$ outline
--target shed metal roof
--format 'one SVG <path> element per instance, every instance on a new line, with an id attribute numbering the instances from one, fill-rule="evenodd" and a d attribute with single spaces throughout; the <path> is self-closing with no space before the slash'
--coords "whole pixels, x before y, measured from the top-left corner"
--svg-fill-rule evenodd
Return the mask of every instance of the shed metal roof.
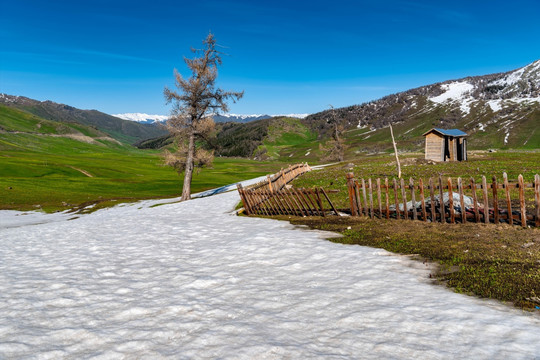
<path id="1" fill-rule="evenodd" d="M 433 131 L 435 131 L 443 135 L 451 136 L 456 137 L 461 137 L 466 136 L 468 135 L 464 132 L 458 129 L 446 129 L 434 128 L 423 134 L 423 137 Z"/>

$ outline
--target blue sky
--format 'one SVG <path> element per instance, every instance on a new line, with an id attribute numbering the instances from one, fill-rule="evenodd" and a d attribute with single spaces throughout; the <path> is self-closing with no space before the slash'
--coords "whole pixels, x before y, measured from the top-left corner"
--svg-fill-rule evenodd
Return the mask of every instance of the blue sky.
<path id="1" fill-rule="evenodd" d="M 173 86 L 173 68 L 188 76 L 182 58 L 191 56 L 190 48 L 199 46 L 210 30 L 226 53 L 218 78 L 218 86 L 226 90 L 245 91 L 244 98 L 229 107 L 232 113 L 251 114 L 313 113 L 325 109 L 330 104 L 336 107 L 357 104 L 411 88 L 461 77 L 507 71 L 520 67 L 540 58 L 540 2 L 535 0 L 491 1 L 349 1 L 343 0 L 275 1 L 205 1 L 101 1 L 54 1 L 0 0 L 0 92 L 43 100 L 50 100 L 85 109 L 95 109 L 108 113 L 143 112 L 153 114 L 167 114 L 169 110 L 163 99 L 163 86 Z"/>

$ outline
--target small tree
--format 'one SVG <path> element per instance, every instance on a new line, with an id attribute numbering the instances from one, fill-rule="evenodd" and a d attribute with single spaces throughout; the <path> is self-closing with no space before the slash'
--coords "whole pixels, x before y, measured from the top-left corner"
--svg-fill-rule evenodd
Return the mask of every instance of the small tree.
<path id="1" fill-rule="evenodd" d="M 339 121 L 335 113 L 335 109 L 331 104 L 330 107 L 329 117 L 326 122 L 332 126 L 332 138 L 326 143 L 326 147 L 321 144 L 320 143 L 319 148 L 322 152 L 327 154 L 321 158 L 324 161 L 338 161 L 340 162 L 344 160 L 344 154 L 346 146 L 342 137 L 341 136 L 344 131 L 344 127 Z"/>
<path id="2" fill-rule="evenodd" d="M 166 151 L 164 155 L 165 163 L 175 168 L 179 174 L 184 173 L 184 178 L 181 201 L 191 199 L 191 184 L 194 166 L 203 167 L 213 163 L 213 152 L 202 149 L 200 144 L 207 142 L 214 128 L 214 122 L 211 115 L 220 111 L 227 112 L 228 108 L 226 101 L 230 99 L 234 102 L 243 96 L 243 92 L 229 92 L 215 87 L 217 75 L 217 67 L 222 64 L 221 53 L 216 50 L 216 42 L 211 32 L 203 42 L 204 49 L 190 49 L 195 54 L 199 56 L 192 59 L 184 58 L 186 64 L 193 74 L 186 80 L 175 68 L 174 73 L 176 86 L 179 92 L 174 91 L 165 87 L 164 94 L 168 104 L 172 102 L 174 107 L 171 112 L 171 116 L 165 126 L 174 137 L 178 149 L 174 152 Z"/>

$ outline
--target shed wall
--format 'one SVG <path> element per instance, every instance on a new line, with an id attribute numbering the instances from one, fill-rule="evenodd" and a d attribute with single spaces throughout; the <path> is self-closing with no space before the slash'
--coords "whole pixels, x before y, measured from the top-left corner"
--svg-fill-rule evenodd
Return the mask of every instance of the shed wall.
<path id="1" fill-rule="evenodd" d="M 444 138 L 434 133 L 426 134 L 425 141 L 425 159 L 428 160 L 439 161 L 443 161 L 444 142 Z"/>

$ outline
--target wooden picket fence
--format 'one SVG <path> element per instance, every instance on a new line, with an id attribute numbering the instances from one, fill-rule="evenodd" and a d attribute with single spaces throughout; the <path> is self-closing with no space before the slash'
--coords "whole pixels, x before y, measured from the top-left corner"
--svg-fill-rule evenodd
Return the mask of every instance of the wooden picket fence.
<path id="1" fill-rule="evenodd" d="M 426 185 L 421 178 L 417 181 L 411 178 L 406 184 L 405 179 L 393 179 L 390 184 L 388 178 L 375 180 L 355 179 L 353 173 L 348 173 L 347 182 L 351 214 L 353 216 L 366 216 L 370 217 L 419 220 L 435 222 L 464 223 L 471 221 L 497 224 L 503 222 L 524 227 L 531 226 L 540 227 L 540 176 L 535 174 L 534 183 L 525 183 L 522 175 L 519 175 L 517 183 L 510 183 L 505 172 L 501 184 L 494 175 L 489 184 L 483 175 L 481 184 L 476 184 L 473 178 L 468 181 L 463 181 L 460 177 L 455 181 L 449 177 L 444 181 L 442 177 L 430 178 Z M 466 207 L 465 202 L 466 197 L 472 198 L 472 204 Z M 447 205 L 444 196 L 447 191 L 448 201 Z M 458 200 L 454 201 L 454 192 L 458 195 Z"/>
<path id="2" fill-rule="evenodd" d="M 324 216 L 331 211 L 338 214 L 326 192 L 322 188 L 304 189 L 287 188 L 286 185 L 297 177 L 311 170 L 308 163 L 288 167 L 273 175 L 268 175 L 266 180 L 256 184 L 243 188 L 241 184 L 236 185 L 242 201 L 246 215 L 263 215 L 267 216 L 278 215 L 311 216 Z M 330 208 L 325 207 L 325 203 L 330 204 Z"/>

